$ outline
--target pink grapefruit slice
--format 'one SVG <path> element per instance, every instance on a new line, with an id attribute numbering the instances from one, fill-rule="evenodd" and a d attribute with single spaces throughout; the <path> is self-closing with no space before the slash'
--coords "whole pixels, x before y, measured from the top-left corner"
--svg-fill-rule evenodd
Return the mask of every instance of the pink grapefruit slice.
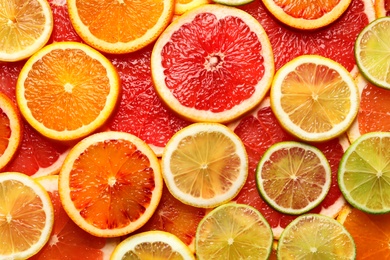
<path id="1" fill-rule="evenodd" d="M 269 89 L 274 72 L 273 52 L 267 35 L 258 21 L 247 13 L 236 8 L 220 5 L 206 4 L 191 10 L 177 19 L 162 33 L 154 46 L 151 59 L 151 69 L 153 82 L 160 98 L 175 112 L 188 120 L 198 122 L 218 122 L 222 123 L 231 121 L 258 105 Z"/>

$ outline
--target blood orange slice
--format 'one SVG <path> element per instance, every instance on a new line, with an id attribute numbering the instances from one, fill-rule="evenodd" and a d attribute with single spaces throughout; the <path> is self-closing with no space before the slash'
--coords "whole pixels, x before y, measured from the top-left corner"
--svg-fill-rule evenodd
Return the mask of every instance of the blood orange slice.
<path id="1" fill-rule="evenodd" d="M 349 139 L 351 143 L 355 141 L 360 135 L 370 132 L 376 132 L 381 131 L 383 132 L 390 131 L 390 104 L 388 101 L 390 98 L 390 90 L 378 87 L 367 81 L 360 73 L 356 79 L 357 85 L 359 89 L 360 95 L 360 101 L 359 110 L 356 119 L 348 130 L 347 134 Z"/>
<path id="2" fill-rule="evenodd" d="M 102 238 L 94 236 L 86 232 L 79 227 L 71 220 L 62 207 L 58 191 L 58 175 L 52 175 L 41 177 L 36 179 L 45 189 L 49 194 L 54 210 L 54 224 L 52 232 L 48 242 L 45 245 L 37 254 L 30 258 L 30 260 L 49 259 L 66 259 L 73 260 L 80 259 L 80 254 L 85 259 L 94 259 L 98 260 L 109 259 L 109 258 L 115 247 L 120 242 L 118 238 Z"/>
<path id="3" fill-rule="evenodd" d="M 162 33 L 155 45 L 152 54 L 151 60 L 152 78 L 158 94 L 168 106 L 180 115 L 193 121 L 224 122 L 232 121 L 257 105 L 266 94 L 270 86 L 274 72 L 274 67 L 272 50 L 267 36 L 260 24 L 249 14 L 236 8 L 219 5 L 203 5 L 188 12 L 177 19 Z"/>
<path id="4" fill-rule="evenodd" d="M 128 234 L 138 229 L 148 221 L 158 206 L 162 192 L 163 182 L 158 159 L 149 146 L 140 139 L 130 134 L 121 132 L 107 131 L 88 136 L 74 146 L 69 153 L 61 169 L 59 180 L 59 193 L 62 204 L 66 212 L 75 223 L 90 234 L 101 237 L 116 237 Z"/>
<path id="5" fill-rule="evenodd" d="M 354 46 L 355 40 L 360 31 L 371 21 L 375 20 L 375 13 L 372 0 L 353 0 L 348 8 L 340 18 L 328 26 L 312 31 L 291 29 L 291 28 L 282 24 L 268 12 L 261 0 L 257 0 L 240 8 L 254 16 L 262 25 L 269 37 L 274 52 L 275 64 L 276 70 L 295 57 L 306 54 L 317 54 L 331 59 L 343 65 L 346 69 L 355 74 L 357 73 L 357 67 L 355 63 L 354 52 Z"/>
<path id="6" fill-rule="evenodd" d="M 240 138 L 244 144 L 248 153 L 249 169 L 249 174 L 245 184 L 234 200 L 238 203 L 248 204 L 258 209 L 264 216 L 270 224 L 272 228 L 275 239 L 278 239 L 283 229 L 296 217 L 288 214 L 283 214 L 275 210 L 266 203 L 261 197 L 257 190 L 255 178 L 256 167 L 261 157 L 270 146 L 278 142 L 287 141 L 297 141 L 291 136 L 281 127 L 271 109 L 269 99 L 270 98 L 266 98 L 257 109 L 250 114 L 233 124 L 229 125 Z M 314 144 L 327 158 L 331 168 L 332 174 L 331 186 L 327 195 L 321 203 L 317 207 L 309 212 L 320 213 L 327 216 L 335 217 L 345 204 L 345 201 L 338 186 L 337 179 L 337 174 L 338 166 L 344 152 L 349 145 L 347 137 L 343 136 L 338 139 L 333 139 L 329 141 Z"/>
<path id="7" fill-rule="evenodd" d="M 169 109 L 165 105 L 158 97 L 156 92 L 153 86 L 150 69 L 150 59 L 152 48 L 148 46 L 134 53 L 118 56 L 109 55 L 108 57 L 117 70 L 121 81 L 121 95 L 116 109 L 105 127 L 111 130 L 126 132 L 137 136 L 150 145 L 156 154 L 160 157 L 166 144 L 175 132 L 190 124 L 191 123 L 179 117 Z"/>

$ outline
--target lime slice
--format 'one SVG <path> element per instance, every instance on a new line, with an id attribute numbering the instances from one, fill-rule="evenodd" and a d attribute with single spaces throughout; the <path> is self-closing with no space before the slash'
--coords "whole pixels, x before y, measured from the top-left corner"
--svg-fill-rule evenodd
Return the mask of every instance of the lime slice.
<path id="1" fill-rule="evenodd" d="M 332 259 L 355 259 L 356 253 L 356 249 L 354 241 L 352 237 L 342 224 L 331 218 L 323 215 L 315 214 L 306 214 L 298 217 L 287 226 L 282 233 L 278 242 L 277 253 L 278 259 L 319 259 L 323 260 Z"/>
<path id="2" fill-rule="evenodd" d="M 233 6 L 238 6 L 250 3 L 254 1 L 255 0 L 213 0 L 214 4 L 215 3 L 226 5 Z"/>
<path id="3" fill-rule="evenodd" d="M 383 17 L 375 20 L 366 26 L 361 32 L 357 38 L 355 44 L 355 54 L 356 62 L 362 74 L 374 85 L 388 89 L 390 89 L 390 39 L 389 35 L 390 27 L 390 17 Z"/>
<path id="4" fill-rule="evenodd" d="M 385 213 L 390 212 L 390 149 L 390 132 L 371 132 L 361 136 L 352 143 L 343 156 L 340 163 L 338 174 L 338 180 L 339 186 L 344 196 L 349 203 L 355 207 L 365 212 L 374 214 L 379 213 Z"/>
<path id="5" fill-rule="evenodd" d="M 196 235 L 195 247 L 196 251 L 197 259 L 205 259 L 209 260 L 218 259 L 268 259 L 272 249 L 273 237 L 272 231 L 270 226 L 258 210 L 248 205 L 232 203 L 228 203 L 217 207 L 208 213 L 199 224 Z"/>
<path id="6" fill-rule="evenodd" d="M 265 152 L 258 165 L 256 172 L 256 178 L 258 190 L 262 196 L 272 207 L 281 212 L 288 214 L 301 214 L 310 210 L 317 206 L 325 197 L 329 190 L 331 182 L 331 168 L 324 154 L 317 147 L 297 142 L 287 141 L 274 144 Z"/>

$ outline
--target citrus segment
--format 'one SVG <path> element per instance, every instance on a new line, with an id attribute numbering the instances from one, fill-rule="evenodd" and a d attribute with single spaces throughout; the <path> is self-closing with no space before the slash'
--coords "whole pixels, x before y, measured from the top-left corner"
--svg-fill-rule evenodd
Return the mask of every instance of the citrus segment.
<path id="1" fill-rule="evenodd" d="M 372 132 L 363 135 L 353 142 L 344 154 L 339 167 L 338 178 L 338 182 L 341 190 L 345 198 L 350 204 L 363 211 L 370 213 L 383 213 L 390 212 L 390 193 L 389 185 L 390 171 L 389 166 L 390 154 L 388 147 L 390 144 L 390 132 Z"/>
<path id="2" fill-rule="evenodd" d="M 97 51 L 84 44 L 73 42 L 59 42 L 46 46 L 28 60 L 20 73 L 16 88 L 17 102 L 24 118 L 41 134 L 54 140 L 75 140 L 90 134 L 103 124 L 111 114 L 115 106 L 120 89 L 118 74 L 110 61 Z"/>
<path id="3" fill-rule="evenodd" d="M 174 0 L 155 1 L 151 0 L 125 0 L 115 1 L 107 0 L 91 1 L 67 0 L 70 19 L 75 30 L 84 41 L 98 50 L 109 53 L 126 53 L 135 51 L 142 48 L 151 43 L 156 39 L 170 22 L 174 11 Z"/>
<path id="4" fill-rule="evenodd" d="M 354 241 L 352 237 L 346 229 L 337 221 L 329 217 L 317 214 L 305 214 L 300 216 L 290 223 L 283 232 L 278 242 L 277 255 L 278 259 L 355 259 L 356 255 L 356 249 Z"/>
<path id="5" fill-rule="evenodd" d="M 152 46 L 148 46 L 136 52 L 123 55 L 109 55 L 108 57 L 118 72 L 121 82 L 121 94 L 117 104 L 117 107 L 108 121 L 105 125 L 109 130 L 126 132 L 137 136 L 147 143 L 153 150 L 160 157 L 166 144 L 173 134 L 191 123 L 179 117 L 169 109 L 165 105 L 158 97 L 152 82 L 150 67 L 150 58 L 152 50 Z"/>
<path id="6" fill-rule="evenodd" d="M 188 248 L 181 240 L 174 235 L 163 231 L 148 231 L 131 236 L 121 242 L 116 248 L 111 256 L 111 260 L 120 259 L 173 259 L 194 260 L 195 258 L 191 251 Z"/>
<path id="7" fill-rule="evenodd" d="M 175 3 L 174 13 L 177 15 L 181 15 L 186 12 L 192 9 L 201 5 L 210 3 L 213 1 L 211 0 L 176 0 Z"/>
<path id="8" fill-rule="evenodd" d="M 355 141 L 360 135 L 370 132 L 383 132 L 390 131 L 390 104 L 388 101 L 390 98 L 390 90 L 382 88 L 377 87 L 371 83 L 366 80 L 363 76 L 359 74 L 356 79 L 357 85 L 359 89 L 360 95 L 360 99 L 359 110 L 357 115 L 353 123 L 347 131 L 348 137 L 351 143 Z"/>
<path id="9" fill-rule="evenodd" d="M 379 19 L 379 17 L 390 16 L 390 1 L 388 0 L 374 0 L 376 14 Z"/>
<path id="10" fill-rule="evenodd" d="M 60 198 L 66 212 L 75 223 L 90 234 L 101 237 L 112 237 L 125 235 L 131 233 L 145 224 L 153 214 L 159 203 L 161 196 L 163 183 L 159 163 L 156 156 L 146 143 L 131 134 L 111 131 L 107 131 L 88 136 L 74 146 L 69 153 L 60 172 L 59 185 Z"/>
<path id="11" fill-rule="evenodd" d="M 355 49 L 355 58 L 360 71 L 370 82 L 377 86 L 390 89 L 390 37 L 387 36 L 390 29 L 390 17 L 383 17 L 375 20 L 363 29 L 356 40 Z"/>
<path id="12" fill-rule="evenodd" d="M 264 154 L 259 163 L 256 173 L 256 178 L 258 189 L 265 200 L 274 208 L 284 213 L 298 215 L 306 212 L 317 206 L 326 196 L 331 184 L 331 168 L 324 154 L 318 149 L 313 146 L 307 145 L 303 143 L 289 141 L 277 143 L 271 146 Z"/>
<path id="13" fill-rule="evenodd" d="M 268 12 L 262 1 L 257 0 L 239 8 L 250 14 L 261 23 L 269 38 L 272 46 L 275 60 L 275 69 L 277 70 L 289 61 L 301 55 L 314 54 L 323 56 L 331 59 L 341 64 L 354 75 L 358 72 L 354 56 L 353 49 L 356 38 L 362 29 L 371 21 L 375 19 L 375 12 L 372 0 L 353 0 L 349 7 L 339 19 L 325 27 L 314 30 L 298 30 L 285 25 L 281 23 L 273 16 Z M 322 3 L 319 1 L 313 1 L 316 2 Z"/>
<path id="14" fill-rule="evenodd" d="M 4 61 L 11 62 L 25 59 L 33 54 L 45 45 L 49 39 L 53 28 L 53 19 L 50 7 L 46 0 L 0 0 L 0 61 Z"/>
<path id="15" fill-rule="evenodd" d="M 379 214 L 377 215 L 365 213 L 353 207 L 346 206 L 340 213 L 337 220 L 343 224 L 353 238 L 356 246 L 356 259 L 388 259 L 390 256 L 390 249 L 388 245 L 390 240 L 390 214 Z"/>
<path id="16" fill-rule="evenodd" d="M 214 123 L 195 123 L 184 128 L 174 134 L 167 144 L 164 150 L 161 163 L 163 176 L 168 188 L 172 195 L 184 203 L 192 206 L 208 208 L 212 208 L 231 200 L 237 194 L 244 184 L 248 174 L 248 160 L 245 148 L 240 139 L 228 128 L 222 124 Z"/>
<path id="17" fill-rule="evenodd" d="M 192 121 L 201 122 L 226 122 L 231 121 L 258 105 L 267 92 L 271 83 L 274 71 L 273 53 L 267 36 L 260 24 L 249 14 L 236 8 L 219 5 L 203 5 L 188 12 L 177 19 L 164 31 L 157 41 L 153 49 L 151 60 L 151 66 L 152 78 L 157 92 L 161 99 L 174 111 L 180 115 Z"/>
<path id="18" fill-rule="evenodd" d="M 209 212 L 201 222 L 198 227 L 196 235 L 196 255 L 198 259 L 206 259 L 210 260 L 215 259 L 268 259 L 272 250 L 273 238 L 271 228 L 259 211 L 252 207 L 244 204 L 228 203 L 218 207 Z"/>
<path id="19" fill-rule="evenodd" d="M 0 91 L 0 171 L 11 160 L 18 149 L 21 142 L 22 134 L 21 117 L 20 119 L 19 111 L 11 99 L 10 99 L 4 94 Z"/>
<path id="20" fill-rule="evenodd" d="M 359 95 L 357 86 L 352 76 L 344 67 L 332 60 L 318 55 L 303 55 L 292 60 L 283 66 L 276 74 L 271 89 L 271 106 L 281 125 L 289 132 L 302 140 L 318 142 L 334 138 L 345 132 L 352 123 L 358 111 L 359 105 Z"/>
<path id="21" fill-rule="evenodd" d="M 41 250 L 37 254 L 30 258 L 30 260 L 49 259 L 79 259 L 81 255 L 86 259 L 108 259 L 115 247 L 119 243 L 119 239 L 115 238 L 102 238 L 90 235 L 75 224 L 67 215 L 63 208 L 59 197 L 58 188 L 58 175 L 52 175 L 36 178 L 36 181 L 43 186 L 49 195 L 54 209 L 54 226 L 49 240 Z"/>
<path id="22" fill-rule="evenodd" d="M 202 220 L 206 213 L 206 209 L 194 207 L 183 203 L 173 197 L 165 185 L 164 186 L 161 199 L 158 206 L 153 215 L 147 223 L 137 230 L 137 232 L 141 232 L 157 230 L 168 232 L 176 236 L 189 247 L 189 248 L 194 253 L 195 236 L 197 227 L 200 221 Z"/>
<path id="23" fill-rule="evenodd" d="M 317 29 L 329 25 L 340 17 L 344 13 L 351 3 L 351 0 L 314 1 L 299 0 L 297 1 L 287 0 L 263 0 L 264 4 L 271 13 L 279 20 L 287 25 L 295 28 L 308 30 Z"/>
<path id="24" fill-rule="evenodd" d="M 30 177 L 21 173 L 11 172 L 5 172 L 0 174 L 0 194 L 3 194 L 0 198 L 0 230 L 1 236 L 0 259 L 26 259 L 35 254 L 43 247 L 48 240 L 53 226 L 53 207 L 51 203 L 50 198 L 42 186 L 37 183 Z"/>

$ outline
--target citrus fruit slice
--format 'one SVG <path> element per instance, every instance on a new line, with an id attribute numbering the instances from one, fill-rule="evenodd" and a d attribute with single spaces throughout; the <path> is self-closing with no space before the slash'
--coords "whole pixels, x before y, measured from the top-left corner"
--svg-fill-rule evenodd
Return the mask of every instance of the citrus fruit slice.
<path id="1" fill-rule="evenodd" d="M 110 61 L 97 51 L 84 44 L 73 42 L 58 42 L 46 46 L 29 59 L 21 71 L 16 85 L 16 97 L 21 113 L 31 126 L 43 135 L 49 138 L 62 141 L 75 140 L 84 137 L 103 125 L 114 109 L 119 93 L 120 86 L 118 74 Z"/>
<path id="2" fill-rule="evenodd" d="M 362 30 L 356 40 L 355 49 L 355 58 L 360 71 L 367 79 L 375 85 L 383 88 L 390 89 L 390 58 L 389 60 L 390 52 L 390 37 L 387 36 L 390 29 L 390 17 L 381 17 L 372 22 Z"/>
<path id="3" fill-rule="evenodd" d="M 390 159 L 390 153 L 387 148 L 390 143 L 390 132 L 372 132 L 363 135 L 353 142 L 344 154 L 339 166 L 338 181 L 340 188 L 346 200 L 352 205 L 365 212 L 372 213 L 383 213 L 390 212 L 389 185 L 390 171 L 388 163 Z"/>
<path id="4" fill-rule="evenodd" d="M 151 59 L 151 66 L 152 78 L 157 92 L 161 99 L 174 111 L 180 115 L 192 121 L 201 122 L 226 122 L 231 121 L 258 105 L 269 89 L 274 72 L 274 66 L 272 50 L 267 36 L 262 27 L 251 15 L 236 8 L 212 4 L 206 4 L 191 10 L 174 21 L 161 35 L 154 46 Z"/>
<path id="5" fill-rule="evenodd" d="M 296 1 L 290 0 L 285 1 L 275 0 L 262 0 L 267 9 L 280 21 L 287 25 L 298 29 L 307 30 L 317 29 L 329 25 L 340 17 L 344 13 L 351 3 L 351 0 L 327 1 L 312 1 L 300 0 Z"/>
<path id="6" fill-rule="evenodd" d="M 325 156 L 320 150 L 313 146 L 298 142 L 288 141 L 274 144 L 265 152 L 259 163 L 256 173 L 256 180 L 259 191 L 263 198 L 274 208 L 284 213 L 298 215 L 306 212 L 317 206 L 326 196 L 331 184 L 331 168 Z"/>
<path id="7" fill-rule="evenodd" d="M 354 241 L 352 237 L 346 229 L 339 222 L 332 218 L 317 214 L 305 214 L 300 216 L 290 223 L 283 232 L 278 242 L 277 255 L 278 259 L 355 259 L 356 255 L 356 249 Z"/>
<path id="8" fill-rule="evenodd" d="M 379 17 L 390 16 L 390 1 L 388 0 L 374 0 L 376 14 L 379 19 Z"/>
<path id="9" fill-rule="evenodd" d="M 359 110 L 357 115 L 353 123 L 349 128 L 347 132 L 349 141 L 352 143 L 360 136 L 363 134 L 371 132 L 383 132 L 390 131 L 390 104 L 388 101 L 390 98 L 390 89 L 381 88 L 377 87 L 368 81 L 360 74 L 356 78 L 357 85 L 359 89 L 360 95 L 360 99 Z"/>
<path id="10" fill-rule="evenodd" d="M 20 114 L 18 109 L 11 99 L 1 92 L 0 93 L 0 171 L 11 160 L 18 149 L 20 145 L 22 137 L 22 130 Z"/>
<path id="11" fill-rule="evenodd" d="M 174 134 L 167 144 L 163 153 L 161 162 L 162 172 L 166 184 L 172 195 L 182 202 L 189 205 L 206 208 L 212 208 L 229 201 L 237 194 L 244 184 L 248 174 L 248 160 L 245 148 L 238 136 L 225 126 L 217 123 L 194 123 L 180 130 Z"/>
<path id="12" fill-rule="evenodd" d="M 205 215 L 207 209 L 194 207 L 183 203 L 173 197 L 165 185 L 164 186 L 161 199 L 158 206 L 153 215 L 146 224 L 136 231 L 141 232 L 156 230 L 168 232 L 176 236 L 187 245 L 192 252 L 195 252 L 194 243 L 195 245 L 195 236 L 198 225 Z"/>
<path id="13" fill-rule="evenodd" d="M 138 138 L 130 134 L 120 132 L 108 131 L 91 135 L 85 138 L 73 147 L 66 158 L 59 175 L 59 192 L 61 201 L 65 210 L 71 219 L 80 227 L 91 234 L 100 237 L 115 237 L 129 234 L 144 225 L 154 212 L 158 205 L 161 197 L 163 182 L 158 159 L 148 145 Z"/>
<path id="14" fill-rule="evenodd" d="M 247 4 L 254 1 L 255 0 L 213 0 L 213 2 L 225 5 L 234 6 L 238 6 L 242 5 Z"/>
<path id="15" fill-rule="evenodd" d="M 281 125 L 289 132 L 302 140 L 318 142 L 334 138 L 345 132 L 352 123 L 358 111 L 359 105 L 359 94 L 358 89 L 354 80 L 350 73 L 342 66 L 338 63 L 330 59 L 316 55 L 302 55 L 285 64 L 275 75 L 270 94 L 272 108 Z"/>
<path id="16" fill-rule="evenodd" d="M 279 238 L 281 233 L 288 224 L 297 217 L 295 215 L 285 214 L 278 211 L 273 208 L 262 198 L 257 189 L 255 174 L 256 168 L 265 151 L 274 144 L 285 141 L 296 141 L 296 139 L 287 133 L 280 125 L 271 109 L 269 98 L 266 98 L 256 110 L 242 118 L 238 122 L 229 125 L 240 138 L 244 144 L 248 154 L 249 168 L 248 178 L 245 184 L 238 194 L 234 199 L 235 202 L 250 205 L 259 210 L 271 226 L 275 240 Z M 335 218 L 346 202 L 338 186 L 337 179 L 338 166 L 343 155 L 349 144 L 347 137 L 343 135 L 338 138 L 323 142 L 311 144 L 321 150 L 328 160 L 332 171 L 332 175 L 331 186 L 326 197 L 317 207 L 310 211 L 312 213 L 318 213 Z"/>
<path id="17" fill-rule="evenodd" d="M 0 259 L 27 259 L 38 252 L 45 244 L 48 240 L 53 226 L 53 208 L 49 196 L 42 186 L 37 183 L 30 177 L 21 173 L 11 172 L 5 172 L 0 174 L 0 194 L 3 194 L 0 198 L 0 230 L 1 236 Z"/>
<path id="18" fill-rule="evenodd" d="M 0 18 L 0 61 L 6 61 L 10 62 L 15 61 L 22 60 L 30 56 L 43 47 L 49 39 L 53 28 L 53 16 L 49 5 L 46 0 L 26 0 L 22 2 L 18 0 L 1 0 L 0 5 L 1 9 Z"/>
<path id="19" fill-rule="evenodd" d="M 120 55 L 107 55 L 117 70 L 120 77 L 121 85 L 121 95 L 118 101 L 116 109 L 106 124 L 105 127 L 111 130 L 125 132 L 135 135 L 147 143 L 152 148 L 156 155 L 161 157 L 164 147 L 173 134 L 191 123 L 179 117 L 169 109 L 165 105 L 158 97 L 152 82 L 150 67 L 150 59 L 152 50 L 152 46 L 148 46 L 140 50 L 132 53 Z"/>
<path id="20" fill-rule="evenodd" d="M 369 214 L 347 205 L 340 213 L 337 220 L 344 225 L 344 226 L 353 238 L 356 246 L 357 259 L 388 259 L 390 256 L 390 249 L 388 245 L 390 236 L 390 214 Z"/>
<path id="21" fill-rule="evenodd" d="M 49 195 L 54 209 L 54 224 L 50 238 L 43 248 L 36 254 L 28 260 L 51 259 L 79 259 L 81 255 L 85 259 L 108 259 L 116 246 L 120 242 L 118 238 L 102 238 L 94 236 L 86 232 L 76 225 L 67 215 L 63 208 L 59 197 L 58 188 L 58 175 L 52 175 L 36 178 L 35 180 L 45 188 Z"/>
<path id="22" fill-rule="evenodd" d="M 238 7 L 250 14 L 261 23 L 269 38 L 273 49 L 276 71 L 286 63 L 294 58 L 302 55 L 313 54 L 320 55 L 331 59 L 341 64 L 354 75 L 358 72 L 355 60 L 353 48 L 356 38 L 362 29 L 371 21 L 375 19 L 375 12 L 372 0 L 352 0 L 350 6 L 340 18 L 327 26 L 314 30 L 298 30 L 283 24 L 271 14 L 264 5 L 263 1 L 256 0 L 251 3 Z M 316 3 L 322 3 L 320 0 Z"/>
<path id="23" fill-rule="evenodd" d="M 196 255 L 198 259 L 268 259 L 272 250 L 273 238 L 271 228 L 265 219 L 258 210 L 248 205 L 232 203 L 228 203 L 217 207 L 207 214 L 199 224 L 196 235 Z"/>
<path id="24" fill-rule="evenodd" d="M 192 9 L 201 5 L 210 3 L 213 1 L 211 0 L 176 0 L 175 2 L 174 13 L 177 15 L 181 15 L 186 12 Z"/>
<path id="25" fill-rule="evenodd" d="M 156 39 L 170 22 L 174 11 L 174 0 L 155 1 L 151 0 L 141 0 L 131 1 L 127 0 L 113 1 L 109 0 L 93 1 L 67 0 L 68 9 L 71 22 L 76 31 L 83 40 L 88 44 L 101 51 L 109 53 L 127 53 L 135 51 L 142 48 L 151 43 Z"/>
<path id="26" fill-rule="evenodd" d="M 172 259 L 195 260 L 195 256 L 181 240 L 174 235 L 170 233 L 162 231 L 148 231 L 131 236 L 121 242 L 115 249 L 110 259 L 146 259 Z"/>

